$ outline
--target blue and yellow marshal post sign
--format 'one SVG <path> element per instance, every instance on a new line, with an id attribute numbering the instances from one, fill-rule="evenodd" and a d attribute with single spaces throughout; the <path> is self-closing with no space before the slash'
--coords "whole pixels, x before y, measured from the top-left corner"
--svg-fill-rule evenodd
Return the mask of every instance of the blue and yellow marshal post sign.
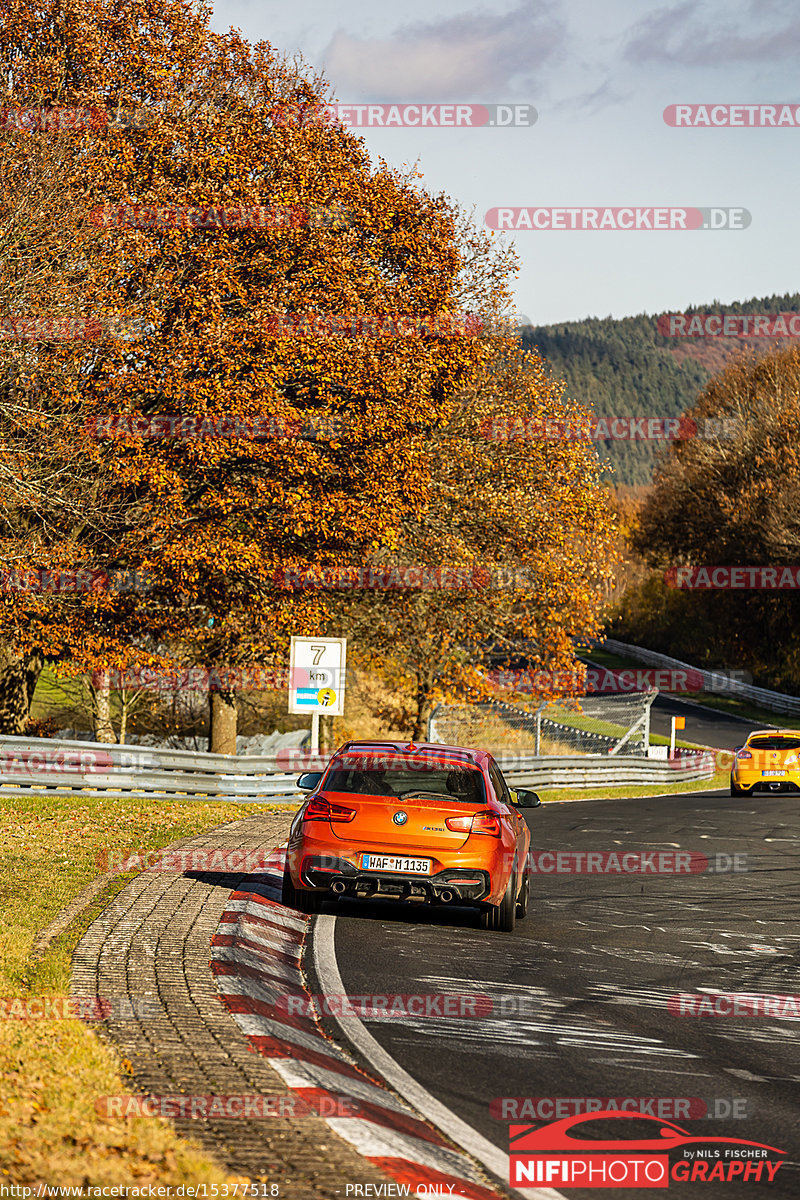
<path id="1" fill-rule="evenodd" d="M 344 701 L 346 661 L 346 638 L 292 637 L 291 642 L 289 705 L 289 713 L 323 713 L 327 715 L 344 715 Z"/>

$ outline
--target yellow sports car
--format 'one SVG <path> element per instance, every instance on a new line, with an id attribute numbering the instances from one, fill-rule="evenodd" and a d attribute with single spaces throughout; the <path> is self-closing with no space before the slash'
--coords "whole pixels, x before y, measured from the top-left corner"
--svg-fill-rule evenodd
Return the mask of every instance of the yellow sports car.
<path id="1" fill-rule="evenodd" d="M 751 733 L 742 747 L 735 749 L 730 781 L 730 795 L 747 795 L 757 791 L 800 791 L 800 730 L 763 730 Z"/>

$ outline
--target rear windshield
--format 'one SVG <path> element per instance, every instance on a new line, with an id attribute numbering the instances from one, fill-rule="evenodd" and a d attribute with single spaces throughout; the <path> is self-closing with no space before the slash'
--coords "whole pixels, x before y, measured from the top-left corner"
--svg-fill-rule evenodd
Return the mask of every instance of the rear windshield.
<path id="1" fill-rule="evenodd" d="M 387 760 L 385 764 L 373 765 L 368 760 L 360 762 L 356 759 L 344 759 L 333 762 L 322 783 L 321 789 L 364 795 L 398 797 L 417 792 L 434 795 L 442 800 L 479 805 L 486 805 L 486 796 L 481 772 L 477 769 L 465 766 Z"/>
<path id="2" fill-rule="evenodd" d="M 751 739 L 747 744 L 749 748 L 753 748 L 761 750 L 777 750 L 784 751 L 800 749 L 800 737 L 790 737 L 777 735 L 775 736 L 762 736 Z"/>

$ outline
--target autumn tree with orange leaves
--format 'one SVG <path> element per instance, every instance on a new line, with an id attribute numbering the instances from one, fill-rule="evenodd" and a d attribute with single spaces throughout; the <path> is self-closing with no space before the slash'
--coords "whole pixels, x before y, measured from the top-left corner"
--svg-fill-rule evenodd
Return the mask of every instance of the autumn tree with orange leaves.
<path id="1" fill-rule="evenodd" d="M 563 396 L 563 385 L 552 380 L 538 356 L 499 349 L 487 366 L 486 379 L 463 394 L 461 407 L 444 436 L 419 445 L 419 453 L 432 455 L 432 496 L 422 518 L 408 514 L 395 563 L 398 584 L 418 579 L 410 568 L 423 564 L 422 587 L 375 587 L 354 594 L 342 627 L 354 631 L 354 658 L 377 665 L 394 689 L 395 701 L 383 715 L 395 727 L 406 727 L 413 739 L 425 738 L 428 718 L 437 701 L 476 701 L 497 697 L 487 679 L 487 666 L 517 659 L 523 644 L 528 662 L 543 683 L 542 699 L 558 694 L 556 684 L 544 686 L 549 672 L 563 676 L 576 670 L 574 643 L 600 634 L 603 614 L 602 590 L 616 563 L 615 524 L 596 451 L 588 439 L 569 441 L 558 438 L 559 426 L 585 423 L 589 413 Z M 445 564 L 452 570 L 437 576 L 436 565 Z"/>
<path id="2" fill-rule="evenodd" d="M 519 404 L 538 414 L 558 405 L 539 368 L 523 369 L 511 337 L 437 336 L 430 328 L 388 336 L 298 336 L 275 320 L 283 314 L 413 314 L 423 319 L 463 310 L 497 315 L 507 304 L 512 256 L 469 226 L 447 198 L 428 195 L 413 176 L 370 163 L 361 140 L 337 124 L 286 121 L 274 114 L 323 104 L 326 86 L 280 58 L 270 46 L 210 32 L 208 10 L 174 0 L 86 0 L 30 6 L 11 0 L 0 16 L 1 107 L 34 106 L 115 113 L 113 121 L 80 122 L 58 142 L 71 148 L 65 193 L 75 204 L 77 238 L 87 243 L 85 296 L 103 316 L 127 316 L 126 333 L 69 349 L 70 366 L 41 381 L 31 419 L 51 440 L 5 443 L 7 493 L 4 550 L 22 568 L 90 565 L 148 582 L 139 594 L 98 590 L 70 596 L 4 592 L 0 598 L 0 633 L 14 653 L 52 659 L 72 674 L 186 662 L 221 671 L 245 663 L 283 663 L 291 633 L 321 633 L 346 624 L 355 639 L 370 623 L 374 597 L 361 597 L 361 608 L 327 590 L 286 587 L 297 571 L 410 556 L 536 570 L 537 600 L 515 589 L 493 596 L 425 600 L 424 636 L 406 638 L 407 670 L 417 672 L 446 625 L 448 654 L 423 668 L 450 682 L 452 664 L 492 637 L 535 628 L 543 657 L 567 655 L 569 634 L 595 629 L 598 601 L 591 577 L 601 559 L 605 529 L 590 451 L 572 444 L 494 443 L 473 433 L 494 405 Z M 212 749 L 235 753 L 235 696 L 223 687 L 212 694 Z M 45 515 L 17 484 L 27 469 L 46 474 L 50 457 L 59 476 Z M 417 600 L 399 597 L 397 611 L 405 630 L 417 626 Z M 28 135 L 35 154 L 53 141 L 52 121 Z M 86 519 L 74 520 L 70 488 L 87 499 Z M 60 364 L 63 350 L 46 344 L 35 353 Z M 9 217 L 12 196 L 0 190 L 0 216 Z M 297 436 L 310 429 L 347 430 L 341 435 Z M 380 637 L 363 642 L 382 655 Z"/>
<path id="3" fill-rule="evenodd" d="M 625 593 L 616 616 L 616 630 L 627 638 L 707 667 L 747 671 L 764 686 L 795 692 L 800 681 L 800 647 L 797 594 L 791 590 L 685 590 L 674 587 L 677 566 L 736 566 L 795 567 L 800 560 L 800 455 L 795 434 L 800 420 L 800 349 L 793 347 L 760 356 L 741 354 L 709 382 L 688 414 L 701 428 L 716 431 L 712 436 L 696 437 L 673 445 L 663 460 L 632 536 L 633 547 L 654 570 L 651 576 Z"/>
<path id="4" fill-rule="evenodd" d="M 115 336 L 120 323 L 130 322 L 136 307 L 119 294 L 128 268 L 118 255 L 108 255 L 102 231 L 92 226 L 83 196 L 74 183 L 75 140 L 57 132 L 38 137 L 30 128 L 32 114 L 4 110 L 0 115 L 0 530 L 0 725 L 5 732 L 22 732 L 43 660 L 88 637 L 103 642 L 103 602 L 75 592 L 75 569 L 87 581 L 97 553 L 113 568 L 117 524 L 128 517 L 117 488 L 86 441 L 81 415 L 63 398 L 71 390 L 80 390 L 101 339 Z M 71 573 L 72 591 L 56 592 L 50 588 L 60 568 Z M 90 574 L 93 586 L 101 580 L 96 568 Z M 29 568 L 49 571 L 44 581 Z"/>
<path id="5" fill-rule="evenodd" d="M 158 206 L 147 229 L 106 224 L 97 275 L 114 275 L 107 265 L 127 262 L 123 296 L 142 311 L 139 339 L 100 342 L 86 357 L 80 377 L 41 399 L 42 408 L 91 420 L 112 413 L 229 419 L 289 429 L 346 412 L 349 444 L 289 437 L 138 438 L 88 441 L 110 518 L 96 536 L 66 536 L 74 559 L 117 563 L 150 579 L 152 586 L 136 605 L 106 595 L 77 598 L 71 611 L 37 613 L 27 596 L 3 596 L 6 640 L 69 659 L 73 671 L 160 662 L 160 647 L 177 644 L 202 665 L 218 667 L 283 655 L 290 631 L 319 629 L 331 617 L 326 596 L 290 594 L 276 582 L 287 567 L 361 556 L 398 543 L 401 517 L 423 512 L 430 493 L 430 476 L 405 434 L 409 426 L 433 431 L 449 422 L 459 392 L 475 379 L 488 349 L 479 339 L 407 337 L 321 340 L 271 336 L 269 317 L 286 312 L 438 314 L 453 307 L 464 272 L 452 207 L 384 166 L 372 167 L 359 139 L 338 126 L 293 127 L 270 119 L 274 107 L 313 100 L 316 84 L 287 67 L 266 44 L 250 47 L 235 33 L 219 36 L 208 30 L 208 12 L 171 0 L 148 4 L 46 3 L 35 10 L 14 0 L 0 17 L 3 105 L 83 106 L 146 114 L 139 124 L 76 130 L 72 186 L 86 207 L 113 213 L 117 205 Z M 331 226 L 290 221 L 277 227 L 197 227 L 171 214 L 221 205 L 231 209 L 348 213 Z M 28 541 L 26 566 L 51 566 L 63 557 L 64 530 L 47 528 Z M 233 748 L 232 697 L 222 695 L 218 748 Z M 102 636 L 86 636 L 103 612 Z M 497 281 L 483 290 L 489 305 L 497 291 Z"/>

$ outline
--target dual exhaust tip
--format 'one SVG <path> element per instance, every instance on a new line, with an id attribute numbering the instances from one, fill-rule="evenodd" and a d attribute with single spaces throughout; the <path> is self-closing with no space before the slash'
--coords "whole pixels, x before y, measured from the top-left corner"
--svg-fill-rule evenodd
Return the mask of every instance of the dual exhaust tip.
<path id="1" fill-rule="evenodd" d="M 435 899 L 444 904 L 450 903 L 457 899 L 456 893 L 452 889 L 446 888 L 435 893 Z M 338 879 L 331 882 L 331 893 L 337 896 L 341 896 L 350 890 L 348 883 L 343 880 Z"/>

